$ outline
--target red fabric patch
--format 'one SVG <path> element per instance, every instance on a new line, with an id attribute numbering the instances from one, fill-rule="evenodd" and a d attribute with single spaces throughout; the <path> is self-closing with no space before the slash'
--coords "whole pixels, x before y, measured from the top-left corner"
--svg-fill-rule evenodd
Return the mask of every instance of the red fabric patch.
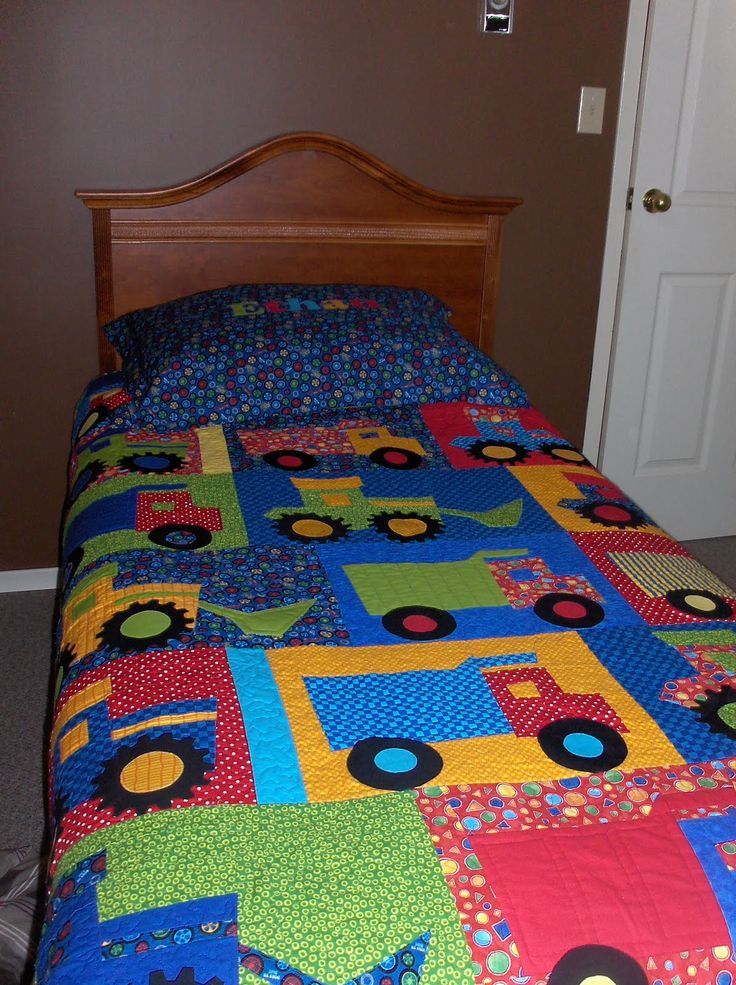
<path id="1" fill-rule="evenodd" d="M 530 408 L 513 409 L 500 406 L 472 404 L 465 402 L 423 404 L 421 409 L 425 422 L 437 440 L 452 466 L 457 469 L 497 468 L 503 466 L 502 462 L 478 459 L 467 450 L 472 443 L 486 440 L 492 443 L 506 441 L 519 443 L 529 450 L 521 465 L 560 464 L 559 460 L 534 447 L 540 443 L 567 444 L 559 432 L 537 410 Z M 492 432 L 484 432 L 484 425 L 491 428 Z M 476 421 L 482 422 L 480 430 L 476 425 Z M 461 445 L 452 444 L 459 438 Z M 484 433 L 489 435 L 484 439 Z"/>
<path id="2" fill-rule="evenodd" d="M 132 654 L 86 672 L 67 686 L 57 709 L 57 715 L 73 696 L 91 684 L 110 678 L 113 692 L 107 700 L 112 728 L 118 719 L 135 712 L 169 703 L 215 698 L 217 702 L 217 716 L 215 728 L 216 766 L 208 775 L 207 783 L 187 802 L 185 806 L 254 803 L 256 799 L 248 744 L 238 697 L 224 648 L 200 648 Z M 69 847 L 94 830 L 126 820 L 134 815 L 131 810 L 117 816 L 108 808 L 101 808 L 98 800 L 90 800 L 76 806 L 65 817 L 54 846 L 54 866 Z M 53 746 L 49 760 L 50 786 L 53 790 Z"/>
<path id="3" fill-rule="evenodd" d="M 611 554 L 618 553 L 644 556 L 648 554 L 654 559 L 660 556 L 665 562 L 668 557 L 690 558 L 686 549 L 665 535 L 626 532 L 571 533 L 572 538 L 575 542 L 636 611 L 651 625 L 660 626 L 699 623 L 710 619 L 707 612 L 697 615 L 681 611 L 667 601 L 663 594 L 658 595 L 648 594 L 611 558 Z M 719 622 L 736 622 L 736 597 L 724 594 L 724 601 L 732 607 L 732 615 L 724 619 L 719 618 Z M 673 574 L 671 589 L 690 587 Z"/>
<path id="4" fill-rule="evenodd" d="M 518 944 L 520 958 L 527 973 L 543 977 L 570 948 L 590 944 L 602 944 L 621 949 L 642 963 L 652 954 L 711 947 L 716 943 L 729 940 L 726 923 L 701 866 L 670 812 L 635 823 L 614 823 L 584 827 L 479 834 L 470 840 Z"/>

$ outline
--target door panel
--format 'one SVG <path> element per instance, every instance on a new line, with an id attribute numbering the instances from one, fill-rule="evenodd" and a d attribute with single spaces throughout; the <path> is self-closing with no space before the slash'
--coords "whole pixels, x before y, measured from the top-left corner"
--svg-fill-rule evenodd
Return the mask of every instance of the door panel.
<path id="1" fill-rule="evenodd" d="M 663 275 L 656 301 L 652 348 L 645 385 L 645 398 L 642 416 L 643 425 L 636 465 L 637 473 L 663 466 L 678 466 L 702 469 L 713 420 L 713 382 L 717 351 L 723 327 L 722 311 L 724 291 L 728 283 L 726 278 L 695 275 Z M 692 331 L 693 323 L 700 323 L 698 333 Z"/>
<path id="2" fill-rule="evenodd" d="M 736 534 L 736 315 L 733 304 L 736 281 L 736 71 L 736 25 L 732 0 L 657 0 L 651 4 L 638 141 L 633 172 L 634 196 L 625 250 L 601 461 L 602 468 L 671 533 L 682 539 Z M 652 214 L 643 209 L 642 196 L 650 188 L 661 188 L 672 196 L 670 211 Z"/>

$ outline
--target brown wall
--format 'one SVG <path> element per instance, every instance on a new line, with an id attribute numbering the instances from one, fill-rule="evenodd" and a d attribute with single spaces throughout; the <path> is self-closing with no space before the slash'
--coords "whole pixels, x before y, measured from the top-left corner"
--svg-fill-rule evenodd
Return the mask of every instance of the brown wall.
<path id="1" fill-rule="evenodd" d="M 109 0 L 5 0 L 0 17 L 5 50 L 0 125 L 6 152 L 2 206 L 4 259 L 0 271 L 2 332 L 0 449 L 2 454 L 0 570 L 56 564 L 57 533 L 72 406 L 96 366 L 90 217 L 72 195 L 74 187 L 147 187 L 184 180 L 273 135 L 296 129 L 324 130 L 352 140 L 423 183 L 451 192 L 521 195 L 526 202 L 507 222 L 497 338 L 497 357 L 522 378 L 535 402 L 577 442 L 582 438 L 604 238 L 616 109 L 628 0 L 516 0 L 515 30 L 511 37 L 481 36 L 475 0 Z M 577 95 L 582 84 L 608 87 L 604 135 L 580 136 L 575 133 Z"/>

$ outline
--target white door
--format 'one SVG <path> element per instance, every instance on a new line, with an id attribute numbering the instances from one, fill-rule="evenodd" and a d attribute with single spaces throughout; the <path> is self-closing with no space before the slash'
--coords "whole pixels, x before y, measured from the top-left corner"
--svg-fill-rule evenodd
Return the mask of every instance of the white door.
<path id="1" fill-rule="evenodd" d="M 736 535 L 736 0 L 651 0 L 637 146 L 634 157 L 632 210 L 625 244 L 600 467 L 677 539 Z M 648 189 L 659 189 L 671 195 L 670 211 L 649 213 L 641 201 Z"/>

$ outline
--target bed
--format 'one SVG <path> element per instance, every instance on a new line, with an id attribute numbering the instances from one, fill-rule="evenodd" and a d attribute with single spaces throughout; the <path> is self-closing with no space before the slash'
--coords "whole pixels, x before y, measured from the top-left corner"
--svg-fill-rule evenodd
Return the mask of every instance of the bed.
<path id="1" fill-rule="evenodd" d="M 519 199 L 463 197 L 432 192 L 342 139 L 303 132 L 271 140 L 192 182 L 149 192 L 78 192 L 93 217 L 101 377 L 90 384 L 77 408 L 65 515 L 55 708 L 49 743 L 49 803 L 54 832 L 46 916 L 37 961 L 37 982 L 124 985 L 450 985 L 584 985 L 731 985 L 736 917 L 736 598 L 530 406 L 521 384 L 491 359 L 502 225 Z"/>

